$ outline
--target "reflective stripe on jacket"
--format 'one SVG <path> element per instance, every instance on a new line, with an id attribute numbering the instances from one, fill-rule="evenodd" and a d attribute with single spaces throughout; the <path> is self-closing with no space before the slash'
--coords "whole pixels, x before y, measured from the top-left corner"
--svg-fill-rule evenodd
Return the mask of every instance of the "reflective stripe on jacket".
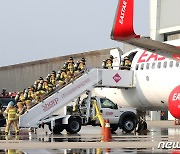
<path id="1" fill-rule="evenodd" d="M 17 109 L 14 107 L 8 107 L 7 112 L 8 116 L 8 120 L 17 120 L 17 115 L 16 117 Z"/>

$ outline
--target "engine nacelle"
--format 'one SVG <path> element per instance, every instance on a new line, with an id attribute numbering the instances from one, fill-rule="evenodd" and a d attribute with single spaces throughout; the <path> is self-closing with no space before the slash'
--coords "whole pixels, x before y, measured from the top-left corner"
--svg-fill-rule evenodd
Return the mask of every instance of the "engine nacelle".
<path id="1" fill-rule="evenodd" d="M 169 110 L 172 115 L 173 116 L 177 119 L 180 119 L 180 85 L 175 88 L 173 90 L 170 94 L 169 98 L 168 105 Z"/>

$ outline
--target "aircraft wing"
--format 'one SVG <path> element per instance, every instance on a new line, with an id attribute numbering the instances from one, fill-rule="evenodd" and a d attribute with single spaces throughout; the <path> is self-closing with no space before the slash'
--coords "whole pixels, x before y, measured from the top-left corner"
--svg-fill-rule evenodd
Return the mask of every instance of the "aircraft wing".
<path id="1" fill-rule="evenodd" d="M 135 35 L 133 23 L 134 21 L 134 0 L 119 0 L 119 4 L 118 5 L 116 14 L 113 27 L 111 34 L 111 38 L 114 40 L 119 41 L 133 45 L 158 54 L 170 58 L 177 60 L 180 60 L 180 48 L 177 47 L 172 45 L 167 44 L 157 41 L 146 38 L 136 34 Z"/>

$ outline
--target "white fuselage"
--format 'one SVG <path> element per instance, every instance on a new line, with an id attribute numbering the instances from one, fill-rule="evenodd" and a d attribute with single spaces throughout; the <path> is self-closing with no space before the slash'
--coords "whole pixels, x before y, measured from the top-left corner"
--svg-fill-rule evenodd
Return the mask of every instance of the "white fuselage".
<path id="1" fill-rule="evenodd" d="M 108 97 L 119 105 L 126 107 L 133 107 L 137 109 L 138 110 L 167 110 L 168 108 L 168 102 L 169 96 L 173 89 L 179 85 L 180 85 L 180 63 L 177 61 L 149 52 L 145 51 L 141 49 L 136 49 L 130 52 L 134 52 L 137 51 L 137 52 L 133 59 L 132 64 L 132 69 L 134 72 L 134 79 L 135 87 L 133 88 L 124 89 L 110 88 L 96 88 L 95 91 L 98 95 L 102 95 Z"/>

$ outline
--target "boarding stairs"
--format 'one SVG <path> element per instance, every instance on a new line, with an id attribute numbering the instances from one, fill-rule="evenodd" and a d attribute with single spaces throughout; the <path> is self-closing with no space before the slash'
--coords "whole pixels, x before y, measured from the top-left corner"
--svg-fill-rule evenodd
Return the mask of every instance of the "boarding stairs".
<path id="1" fill-rule="evenodd" d="M 61 108 L 68 105 L 70 102 L 79 96 L 83 93 L 87 91 L 91 91 L 93 88 L 98 87 L 107 87 L 118 88 L 116 87 L 123 88 L 131 88 L 135 86 L 133 83 L 134 74 L 133 71 L 129 70 L 121 70 L 101 69 L 95 68 L 89 71 L 86 71 L 78 78 L 69 84 L 62 88 L 57 90 L 51 95 L 43 100 L 35 106 L 30 109 L 30 110 L 25 112 L 24 114 L 20 116 L 19 121 L 20 128 L 21 127 L 33 127 L 37 128 L 39 126 L 40 122 L 52 115 L 55 112 Z"/>

